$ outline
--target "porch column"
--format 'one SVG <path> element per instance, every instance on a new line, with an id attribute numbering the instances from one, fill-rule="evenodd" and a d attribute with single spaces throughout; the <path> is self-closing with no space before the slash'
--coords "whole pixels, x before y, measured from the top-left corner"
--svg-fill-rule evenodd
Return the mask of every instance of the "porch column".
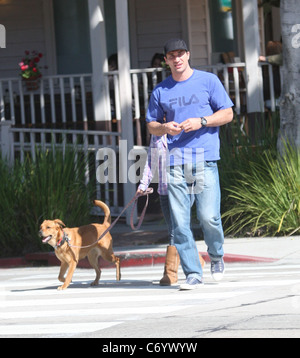
<path id="1" fill-rule="evenodd" d="M 247 79 L 246 77 L 247 95 L 247 113 L 262 113 L 264 110 L 263 91 L 262 74 L 261 68 L 258 64 L 258 60 L 260 53 L 260 41 L 258 21 L 258 7 L 257 0 L 242 0 L 243 26 L 245 56 L 246 70 Z"/>
<path id="2" fill-rule="evenodd" d="M 120 151 L 120 182 L 124 183 L 124 194 L 125 206 L 132 198 L 136 191 L 136 185 L 128 180 L 128 168 L 134 163 L 128 160 L 128 155 L 130 150 L 133 149 L 134 144 L 133 135 L 133 125 L 132 102 L 132 91 L 130 71 L 130 56 L 129 33 L 128 4 L 128 0 L 115 0 L 117 31 L 118 60 L 119 78 L 120 97 L 121 117 L 122 140 L 127 142 L 126 148 L 124 145 L 124 150 Z M 128 225 L 130 222 L 130 211 L 128 210 L 126 214 L 126 219 Z M 135 214 L 135 222 L 136 220 L 136 212 Z"/>
<path id="3" fill-rule="evenodd" d="M 88 0 L 89 15 L 90 23 L 90 37 L 91 47 L 92 69 L 92 82 L 93 92 L 94 114 L 97 129 L 102 130 L 110 130 L 111 126 L 109 112 L 109 101 L 108 94 L 105 88 L 104 72 L 108 71 L 106 44 L 106 37 L 104 19 L 104 7 L 103 0 Z"/>

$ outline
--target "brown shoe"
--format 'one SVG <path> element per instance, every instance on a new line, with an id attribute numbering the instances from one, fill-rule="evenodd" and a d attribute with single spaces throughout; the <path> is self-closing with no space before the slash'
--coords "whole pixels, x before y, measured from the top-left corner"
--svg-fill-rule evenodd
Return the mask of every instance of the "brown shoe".
<path id="1" fill-rule="evenodd" d="M 199 252 L 199 257 L 202 268 L 205 266 L 205 261 Z"/>
<path id="2" fill-rule="evenodd" d="M 160 285 L 163 286 L 169 286 L 178 282 L 178 269 L 180 260 L 179 257 L 176 247 L 174 246 L 169 245 L 167 248 L 166 258 L 165 263 L 164 273 L 163 277 L 160 281 Z"/>
<path id="3" fill-rule="evenodd" d="M 176 284 L 178 280 L 178 269 L 180 261 L 180 260 L 176 247 L 174 246 L 169 245 L 167 248 L 166 258 L 165 263 L 164 273 L 163 277 L 160 281 L 160 285 L 163 286 L 169 286 L 173 284 Z M 199 252 L 199 257 L 202 268 L 203 268 L 205 264 L 205 261 Z"/>

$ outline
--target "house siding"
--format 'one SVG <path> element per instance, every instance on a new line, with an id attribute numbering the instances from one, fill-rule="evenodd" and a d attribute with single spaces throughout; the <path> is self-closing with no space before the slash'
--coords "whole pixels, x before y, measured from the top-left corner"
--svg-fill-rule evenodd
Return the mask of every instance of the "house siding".
<path id="1" fill-rule="evenodd" d="M 149 1 L 133 0 L 129 0 L 130 8 L 131 46 L 132 44 L 131 57 L 132 67 L 144 68 L 150 66 L 151 59 L 154 53 L 158 52 L 162 52 L 164 43 L 171 37 L 183 37 L 189 44 L 191 52 L 191 61 L 193 66 L 206 65 L 209 63 L 210 53 L 210 46 L 209 21 L 207 20 L 208 8 L 206 0 L 167 0 L 163 1 L 157 0 Z"/>
<path id="2" fill-rule="evenodd" d="M 208 0 L 128 0 L 129 4 L 131 55 L 131 68 L 142 68 L 149 67 L 151 59 L 155 52 L 163 52 L 163 44 L 171 37 L 184 37 L 189 44 L 191 52 L 191 62 L 193 66 L 208 65 L 211 60 L 210 30 Z M 24 50 L 36 50 L 45 54 L 43 63 L 49 67 L 49 73 L 56 74 L 56 68 L 55 45 L 49 37 L 53 36 L 54 31 L 51 25 L 53 14 L 45 10 L 45 5 L 52 0 L 12 0 L 0 2 L 0 23 L 6 27 L 6 49 L 0 49 L 0 78 L 15 77 L 19 72 L 18 64 L 24 54 Z M 262 9 L 259 8 L 259 18 L 261 45 L 261 52 L 264 53 L 264 38 Z M 243 48 L 242 42 L 239 46 Z M 48 71 L 43 71 L 45 75 Z"/>
<path id="3" fill-rule="evenodd" d="M 24 55 L 25 50 L 35 50 L 44 54 L 46 50 L 44 26 L 43 7 L 43 1 L 29 0 L 10 0 L 12 1 L 0 5 L 0 23 L 4 25 L 6 29 L 6 49 L 0 49 L 0 78 L 16 77 L 19 72 L 19 68 L 18 64 Z"/>
<path id="4" fill-rule="evenodd" d="M 164 43 L 171 37 L 182 37 L 184 33 L 184 29 L 183 28 L 186 20 L 182 18 L 182 5 L 181 0 L 151 0 L 153 1 L 130 0 L 130 7 L 131 39 L 131 45 L 137 47 L 132 50 L 132 67 L 145 68 L 150 66 L 152 56 L 157 52 L 162 53 Z"/>
<path id="5" fill-rule="evenodd" d="M 188 13 L 189 33 L 189 37 L 191 56 L 191 62 L 193 66 L 205 65 L 209 64 L 210 52 L 210 42 L 209 23 L 208 8 L 206 0 L 188 0 Z"/>

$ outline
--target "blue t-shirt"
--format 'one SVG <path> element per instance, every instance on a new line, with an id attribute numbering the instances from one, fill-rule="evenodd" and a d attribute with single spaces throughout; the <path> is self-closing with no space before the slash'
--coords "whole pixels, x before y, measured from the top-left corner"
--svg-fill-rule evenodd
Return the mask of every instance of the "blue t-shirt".
<path id="1" fill-rule="evenodd" d="M 193 70 L 193 75 L 186 80 L 179 82 L 175 81 L 171 75 L 162 82 L 158 84 L 152 93 L 149 103 L 146 119 L 147 122 L 155 121 L 162 122 L 165 117 L 167 122 L 173 121 L 180 123 L 192 117 L 203 117 L 211 115 L 218 110 L 230 108 L 233 104 L 218 77 L 211 73 L 197 70 Z M 204 160 L 209 161 L 220 160 L 220 152 L 219 127 L 202 127 L 198 130 L 187 133 L 181 132 L 179 135 L 173 136 L 168 135 L 168 145 L 169 151 L 176 148 L 193 148 L 192 150 L 200 148 L 204 151 Z"/>

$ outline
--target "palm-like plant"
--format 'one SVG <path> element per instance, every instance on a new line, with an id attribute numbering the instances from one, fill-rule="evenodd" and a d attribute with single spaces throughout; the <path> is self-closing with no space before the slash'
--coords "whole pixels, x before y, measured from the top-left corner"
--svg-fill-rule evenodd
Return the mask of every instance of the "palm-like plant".
<path id="1" fill-rule="evenodd" d="M 228 226 L 227 232 L 237 234 L 242 232 L 247 228 L 253 235 L 259 232 L 269 235 L 274 235 L 278 234 L 291 235 L 300 230 L 300 150 L 286 144 L 284 154 L 279 157 L 274 157 L 270 152 L 266 152 L 263 156 L 261 162 L 248 162 L 249 167 L 248 171 L 240 174 L 240 180 L 235 184 L 228 188 L 229 196 L 233 201 L 231 208 L 224 213 L 223 217 L 225 222 Z"/>

